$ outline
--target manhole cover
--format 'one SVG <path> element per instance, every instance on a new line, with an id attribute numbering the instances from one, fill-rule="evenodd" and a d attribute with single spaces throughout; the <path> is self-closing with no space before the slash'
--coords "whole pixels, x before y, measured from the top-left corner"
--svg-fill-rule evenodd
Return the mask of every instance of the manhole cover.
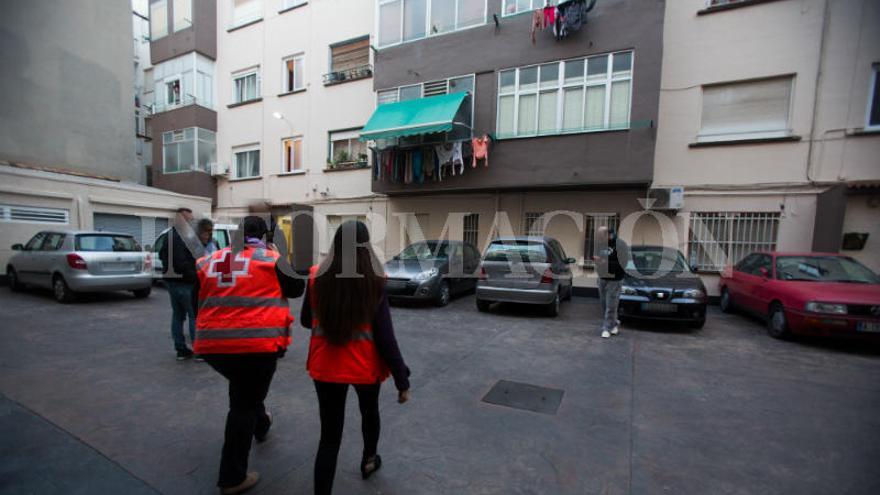
<path id="1" fill-rule="evenodd" d="M 558 409 L 564 394 L 563 390 L 547 388 L 528 384 L 503 380 L 499 380 L 483 398 L 483 402 L 541 413 L 555 415 Z"/>

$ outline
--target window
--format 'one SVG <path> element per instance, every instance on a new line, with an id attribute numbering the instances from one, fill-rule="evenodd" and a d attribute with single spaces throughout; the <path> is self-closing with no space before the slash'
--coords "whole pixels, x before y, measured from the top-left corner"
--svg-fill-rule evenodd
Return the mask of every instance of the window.
<path id="1" fill-rule="evenodd" d="M 144 79 L 144 88 L 143 90 L 144 94 L 148 94 L 154 92 L 154 82 L 153 71 L 152 67 L 150 68 L 144 69 L 143 75 Z"/>
<path id="2" fill-rule="evenodd" d="M 48 233 L 45 238 L 45 239 L 40 248 L 41 251 L 56 251 L 60 249 L 65 239 L 65 234 L 59 233 Z"/>
<path id="3" fill-rule="evenodd" d="M 165 83 L 165 102 L 166 106 L 171 107 L 176 106 L 181 104 L 181 82 L 179 78 L 167 80 Z"/>
<path id="4" fill-rule="evenodd" d="M 867 116 L 865 128 L 871 130 L 880 130 L 880 64 L 875 64 L 872 68 L 868 102 Z"/>
<path id="5" fill-rule="evenodd" d="M 341 82 L 341 80 L 356 79 L 367 77 L 373 73 L 369 69 L 369 35 L 355 40 L 333 45 L 330 48 L 330 72 L 333 77 L 331 82 Z"/>
<path id="6" fill-rule="evenodd" d="M 537 212 L 525 212 L 523 219 L 523 233 L 527 236 L 542 236 L 544 228 L 543 221 L 543 213 Z"/>
<path id="7" fill-rule="evenodd" d="M 463 220 L 463 241 L 472 245 L 477 246 L 479 231 L 479 214 L 473 213 L 465 216 Z"/>
<path id="8" fill-rule="evenodd" d="M 303 171 L 302 154 L 302 137 L 294 137 L 290 138 L 282 139 L 282 153 L 283 157 L 282 170 L 283 173 L 291 173 Z"/>
<path id="9" fill-rule="evenodd" d="M 722 141 L 740 139 L 783 137 L 790 135 L 789 122 L 789 112 L 793 79 L 792 75 L 770 79 L 704 86 L 701 129 L 697 140 L 701 142 Z"/>
<path id="10" fill-rule="evenodd" d="M 462 116 L 463 123 L 468 127 L 452 131 L 451 139 L 471 137 L 472 115 L 473 115 L 475 86 L 474 75 L 466 75 L 452 78 L 382 90 L 377 93 L 377 105 L 411 100 L 420 98 L 454 93 L 467 92 L 471 94 L 471 104 L 466 115 Z"/>
<path id="11" fill-rule="evenodd" d="M 506 70 L 499 72 L 498 83 L 497 133 L 500 138 L 518 137 L 629 128 L 630 122 L 633 52 L 628 51 L 591 57 Z"/>
<path id="12" fill-rule="evenodd" d="M 259 83 L 258 70 L 254 69 L 249 71 L 233 75 L 233 87 L 234 91 L 233 98 L 233 103 L 241 103 L 257 99 L 260 93 L 259 88 Z"/>
<path id="13" fill-rule="evenodd" d="M 513 15 L 525 12 L 529 12 L 539 8 L 546 6 L 556 5 L 559 1 L 555 0 L 504 0 L 504 7 L 503 14 L 504 16 Z"/>
<path id="14" fill-rule="evenodd" d="M 174 32 L 177 32 L 192 26 L 192 0 L 173 0 L 173 28 Z"/>
<path id="15" fill-rule="evenodd" d="M 168 33 L 167 4 L 167 0 L 158 0 L 150 4 L 150 32 L 151 40 L 154 41 L 167 35 Z"/>
<path id="16" fill-rule="evenodd" d="M 282 10 L 291 8 L 302 5 L 307 3 L 307 0 L 283 0 L 282 3 Z"/>
<path id="17" fill-rule="evenodd" d="M 383 47 L 436 35 L 483 24 L 486 17 L 486 0 L 379 0 L 379 46 Z"/>
<path id="18" fill-rule="evenodd" d="M 262 0 L 232 0 L 232 27 L 236 27 L 239 26 L 262 19 Z"/>
<path id="19" fill-rule="evenodd" d="M 291 92 L 304 89 L 304 55 L 300 54 L 283 59 L 283 71 L 284 79 L 282 86 L 285 92 Z"/>
<path id="20" fill-rule="evenodd" d="M 163 132 L 163 173 L 171 173 L 197 171 L 208 171 L 211 163 L 216 162 L 216 140 L 214 132 L 204 129 L 192 127 L 180 130 Z"/>
<path id="21" fill-rule="evenodd" d="M 234 158 L 234 178 L 239 179 L 256 177 L 260 176 L 260 150 L 257 148 L 239 149 L 233 150 Z"/>
<path id="22" fill-rule="evenodd" d="M 712 271 L 721 271 L 725 266 L 739 262 L 744 256 L 754 251 L 775 251 L 779 224 L 779 213 L 773 212 L 693 212 L 691 216 L 689 238 L 689 256 L 690 264 L 699 270 Z"/>
<path id="23" fill-rule="evenodd" d="M 605 246 L 601 245 L 597 246 L 596 234 L 598 229 L 603 226 L 615 231 L 617 231 L 619 226 L 619 215 L 615 213 L 609 214 L 604 213 L 600 214 L 586 214 L 585 231 L 584 256 L 584 265 L 591 266 L 594 264 L 593 257 L 597 255 L 599 250 Z"/>
<path id="24" fill-rule="evenodd" d="M 56 224 L 65 224 L 69 223 L 69 210 L 65 209 L 34 207 L 0 204 L 0 221 L 5 222 L 47 223 Z"/>
<path id="25" fill-rule="evenodd" d="M 173 109 L 181 105 L 197 104 L 204 107 L 213 108 L 213 79 L 215 62 L 195 52 L 191 52 L 184 55 L 164 61 L 153 66 L 152 74 L 153 86 L 155 90 L 155 104 L 154 112 L 158 113 Z"/>
<path id="26" fill-rule="evenodd" d="M 366 167 L 368 158 L 366 143 L 359 140 L 359 136 L 360 128 L 355 130 L 337 131 L 331 131 L 329 134 L 329 154 L 328 161 L 332 167 L 361 166 Z"/>

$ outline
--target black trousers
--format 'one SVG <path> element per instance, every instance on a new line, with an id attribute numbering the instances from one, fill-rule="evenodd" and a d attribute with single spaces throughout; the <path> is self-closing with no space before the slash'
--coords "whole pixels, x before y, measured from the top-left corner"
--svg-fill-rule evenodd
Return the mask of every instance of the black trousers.
<path id="1" fill-rule="evenodd" d="M 218 486 L 225 487 L 238 485 L 246 478 L 249 453 L 254 435 L 262 436 L 267 433 L 270 426 L 270 420 L 266 413 L 264 404 L 277 364 L 277 354 L 245 354 L 204 356 L 209 364 L 229 381 L 229 410 L 227 415 L 219 475 Z"/>
<path id="2" fill-rule="evenodd" d="M 339 450 L 343 433 L 346 397 L 349 385 L 345 384 L 323 382 L 315 380 L 315 386 L 319 402 L 321 425 L 321 436 L 314 471 L 314 494 L 319 495 L 327 495 L 331 494 Z M 370 385 L 353 385 L 358 397 L 362 422 L 363 444 L 364 442 L 363 459 L 376 454 L 380 431 L 380 421 L 378 403 L 380 383 Z"/>

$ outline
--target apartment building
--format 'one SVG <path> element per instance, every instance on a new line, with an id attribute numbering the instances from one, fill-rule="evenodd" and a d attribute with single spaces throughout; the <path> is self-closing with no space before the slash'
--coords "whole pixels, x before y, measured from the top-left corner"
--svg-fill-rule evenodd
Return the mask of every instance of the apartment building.
<path id="1" fill-rule="evenodd" d="M 679 246 L 705 274 L 710 291 L 717 291 L 714 274 L 751 250 L 827 251 L 848 253 L 876 270 L 880 269 L 880 154 L 878 70 L 880 59 L 880 4 L 868 0 L 683 0 L 667 3 L 663 49 L 663 70 L 653 187 L 684 187 L 683 206 L 669 215 L 676 220 Z"/>
<path id="2" fill-rule="evenodd" d="M 152 133 L 148 126 L 154 88 L 152 86 L 152 67 L 149 48 L 150 44 L 149 0 L 132 0 L 133 44 L 134 95 L 135 139 L 135 154 L 140 167 L 144 172 L 145 181 L 148 186 L 152 183 Z"/>
<path id="3" fill-rule="evenodd" d="M 149 127 L 152 134 L 152 184 L 160 188 L 185 194 L 209 197 L 216 203 L 216 184 L 210 173 L 212 164 L 217 162 L 216 132 L 217 128 L 215 61 L 217 57 L 217 5 L 224 3 L 211 0 L 149 0 L 151 70 L 144 83 L 145 87 L 153 87 Z"/>
<path id="4" fill-rule="evenodd" d="M 237 0 L 218 2 L 217 108 L 218 120 L 217 216 L 234 218 L 255 210 L 272 212 L 289 234 L 291 210 L 312 210 L 318 218 L 319 248 L 326 253 L 327 239 L 342 220 L 373 215 L 384 218 L 385 198 L 370 191 L 370 153 L 358 134 L 376 105 L 372 86 L 371 37 L 374 27 L 374 4 L 361 0 Z"/>
<path id="5" fill-rule="evenodd" d="M 481 250 L 497 233 L 539 234 L 543 231 L 559 240 L 568 255 L 577 259 L 583 270 L 574 283 L 583 292 L 596 287 L 592 266 L 595 228 L 604 224 L 622 227 L 631 243 L 658 242 L 662 230 L 653 216 L 630 216 L 644 210 L 641 201 L 653 179 L 663 38 L 664 1 L 625 1 L 463 0 L 456 2 L 428 2 L 424 0 L 378 0 L 374 87 L 379 107 L 361 136 L 378 150 L 379 165 L 372 179 L 372 191 L 388 195 L 386 254 L 391 255 L 416 238 L 446 235 L 473 243 Z M 488 164 L 480 160 L 472 167 L 472 137 L 489 137 Z M 463 169 L 435 166 L 460 146 L 465 163 Z M 409 174 L 413 161 L 434 172 Z M 558 14 L 584 22 L 557 25 Z"/>

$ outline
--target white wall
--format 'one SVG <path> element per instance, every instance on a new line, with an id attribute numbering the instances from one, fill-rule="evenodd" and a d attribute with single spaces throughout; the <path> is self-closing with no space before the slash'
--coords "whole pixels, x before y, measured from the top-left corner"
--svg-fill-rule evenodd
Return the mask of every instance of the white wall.
<path id="1" fill-rule="evenodd" d="M 863 194 L 853 193 L 847 199 L 847 209 L 844 224 L 843 233 L 849 232 L 868 233 L 869 237 L 863 249 L 859 251 L 850 251 L 842 250 L 841 253 L 851 256 L 866 265 L 876 273 L 880 273 L 880 194 Z"/>

